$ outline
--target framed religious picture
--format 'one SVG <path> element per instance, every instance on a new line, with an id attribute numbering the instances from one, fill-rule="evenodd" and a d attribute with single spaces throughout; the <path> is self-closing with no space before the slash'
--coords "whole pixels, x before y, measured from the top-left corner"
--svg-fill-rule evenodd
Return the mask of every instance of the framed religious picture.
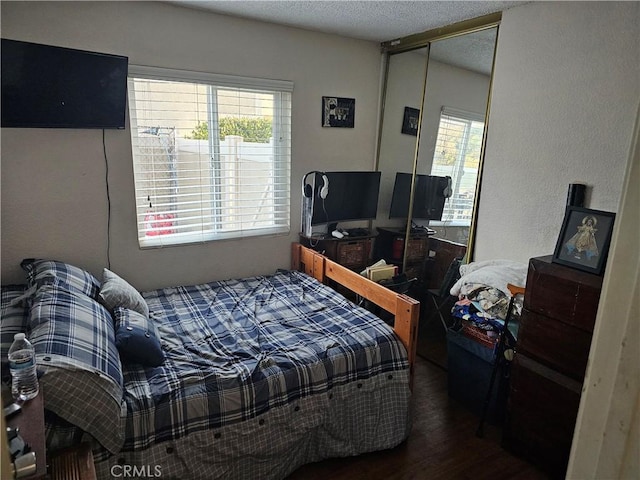
<path id="1" fill-rule="evenodd" d="M 615 213 L 573 206 L 569 206 L 566 211 L 562 226 L 552 259 L 552 262 L 561 264 L 598 275 L 603 274 L 611 239 L 615 217 Z"/>
<path id="2" fill-rule="evenodd" d="M 349 98 L 334 97 L 322 96 L 322 127 L 333 127 L 354 128 L 355 110 L 355 99 Z"/>
<path id="3" fill-rule="evenodd" d="M 420 114 L 420 110 L 415 108 L 405 107 L 404 110 L 404 114 L 402 126 L 401 133 L 410 135 L 417 136 L 418 123 Z"/>

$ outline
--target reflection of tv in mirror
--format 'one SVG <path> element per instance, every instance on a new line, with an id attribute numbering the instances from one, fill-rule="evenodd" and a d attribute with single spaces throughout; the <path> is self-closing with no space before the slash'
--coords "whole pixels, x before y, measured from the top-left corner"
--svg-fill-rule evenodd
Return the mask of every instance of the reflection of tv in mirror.
<path id="1" fill-rule="evenodd" d="M 368 220 L 376 218 L 381 173 L 377 171 L 345 171 L 343 172 L 324 172 L 328 180 L 328 194 L 323 201 L 315 191 L 312 225 L 329 224 L 347 221 Z M 322 178 L 321 174 L 316 173 L 316 185 L 322 186 Z"/>
<path id="2" fill-rule="evenodd" d="M 416 175 L 416 185 L 412 219 L 431 220 L 441 220 L 443 213 L 445 198 L 445 190 L 448 185 L 448 178 L 428 175 Z M 408 173 L 402 173 L 398 172 L 396 175 L 390 209 L 389 218 L 407 218 L 408 216 L 412 175 Z"/>

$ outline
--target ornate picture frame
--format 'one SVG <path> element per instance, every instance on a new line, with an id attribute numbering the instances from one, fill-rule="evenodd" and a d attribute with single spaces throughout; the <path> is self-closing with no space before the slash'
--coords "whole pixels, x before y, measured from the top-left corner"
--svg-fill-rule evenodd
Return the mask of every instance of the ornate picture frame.
<path id="1" fill-rule="evenodd" d="M 598 275 L 603 275 L 612 235 L 615 217 L 615 213 L 573 206 L 569 206 L 566 211 L 561 229 L 552 259 L 553 262 Z"/>

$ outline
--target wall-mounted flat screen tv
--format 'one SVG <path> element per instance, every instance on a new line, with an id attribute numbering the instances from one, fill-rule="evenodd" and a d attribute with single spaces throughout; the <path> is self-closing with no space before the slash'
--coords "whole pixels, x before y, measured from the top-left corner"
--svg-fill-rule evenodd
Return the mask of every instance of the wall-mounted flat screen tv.
<path id="1" fill-rule="evenodd" d="M 123 129 L 125 124 L 128 57 L 11 40 L 1 39 L 1 126 L 23 128 L 88 128 Z"/>
<path id="2" fill-rule="evenodd" d="M 368 220 L 376 218 L 381 173 L 374 171 L 344 171 L 340 172 L 324 172 L 328 180 L 328 194 L 324 200 L 319 197 L 318 192 L 323 185 L 322 174 L 316 173 L 315 183 L 316 187 L 312 220 L 312 225 L 331 224 L 346 221 Z"/>
<path id="3" fill-rule="evenodd" d="M 430 220 L 441 220 L 443 213 L 445 199 L 444 192 L 448 184 L 448 178 L 436 176 L 418 174 L 416 177 L 416 183 L 413 210 L 413 219 Z M 390 208 L 389 218 L 407 218 L 408 214 L 412 174 L 397 172 L 396 175 Z"/>

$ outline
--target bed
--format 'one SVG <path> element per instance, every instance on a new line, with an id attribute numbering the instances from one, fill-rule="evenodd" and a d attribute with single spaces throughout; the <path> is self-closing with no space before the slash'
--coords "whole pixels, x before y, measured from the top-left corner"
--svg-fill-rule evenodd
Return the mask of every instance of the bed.
<path id="1" fill-rule="evenodd" d="M 419 302 L 372 282 L 297 243 L 292 245 L 292 269 L 264 276 L 161 289 L 140 294 L 113 272 L 99 281 L 88 272 L 61 262 L 29 259 L 22 263 L 27 273 L 27 285 L 2 288 L 2 349 L 7 348 L 12 331 L 24 330 L 35 345 L 47 420 L 47 443 L 49 451 L 82 441 L 91 442 L 98 478 L 110 478 L 125 470 L 168 478 L 284 478 L 301 465 L 331 457 L 347 456 L 394 447 L 406 439 L 411 427 L 411 394 Z M 338 283 L 395 315 L 393 329 L 380 319 L 341 296 L 325 284 Z"/>

